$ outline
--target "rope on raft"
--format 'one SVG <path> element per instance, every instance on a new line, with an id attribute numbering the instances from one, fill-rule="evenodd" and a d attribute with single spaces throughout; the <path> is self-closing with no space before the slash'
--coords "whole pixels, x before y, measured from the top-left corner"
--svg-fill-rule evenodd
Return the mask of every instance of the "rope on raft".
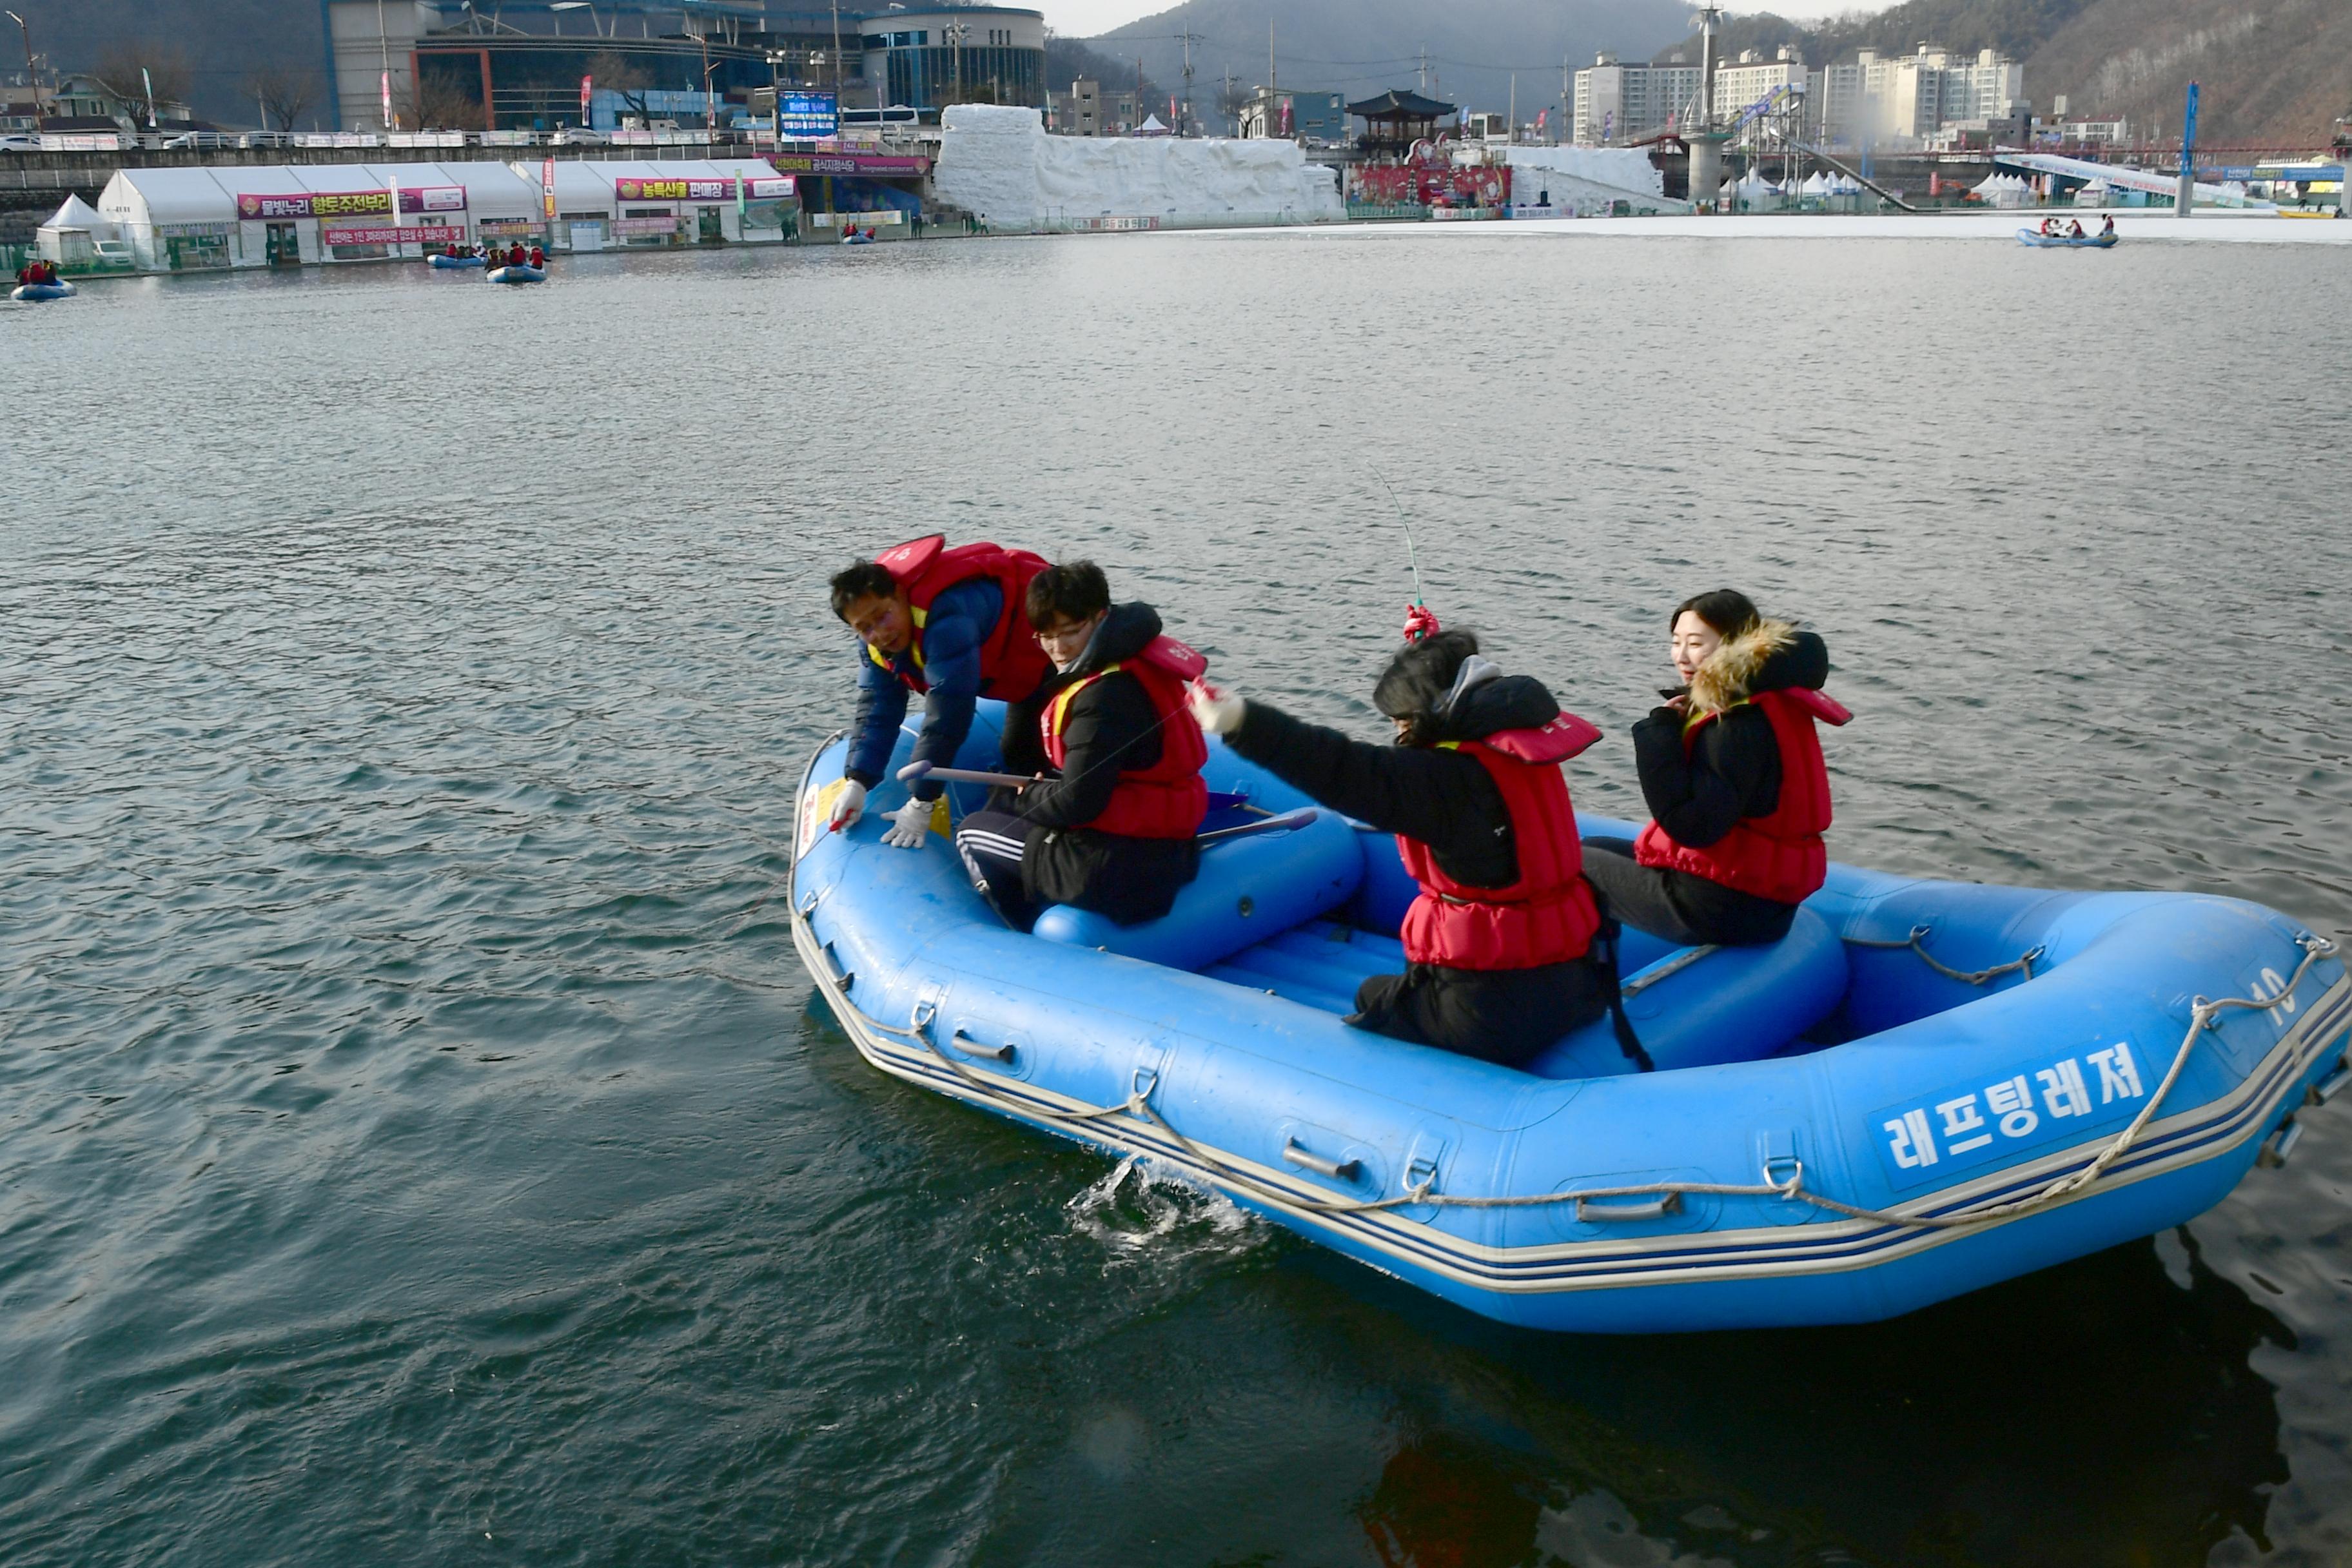
<path id="1" fill-rule="evenodd" d="M 1373 1213 L 1411 1207 L 1501 1208 L 1545 1206 L 1613 1198 L 1685 1196 L 1778 1197 L 1808 1204 L 1843 1216 L 1899 1227 L 1955 1230 L 2017 1218 L 2059 1203 L 2091 1186 L 2136 1142 L 2183 1072 L 2197 1041 L 2227 1009 L 2269 1009 L 2294 993 L 2313 965 L 2337 952 L 2336 943 L 2312 933 L 2296 938 L 2305 958 L 2274 995 L 2195 1001 L 2189 1026 L 2162 1080 L 2131 1123 L 2081 1171 L 2060 1177 L 2029 1196 L 1954 1216 L 1909 1214 L 1849 1205 L 1804 1187 L 1801 1161 L 1787 1181 L 1749 1184 L 1672 1182 L 1509 1195 L 1456 1195 L 1434 1192 L 1434 1175 L 1391 1197 L 1360 1200 L 1329 1197 L 1280 1188 L 1223 1161 L 1190 1140 L 1149 1102 L 1150 1087 L 1138 1088 L 1123 1103 L 1068 1110 L 1023 1102 L 1014 1106 L 1019 1114 L 1069 1123 L 1131 1115 L 1161 1130 L 1191 1158 L 1248 1194 L 1307 1213 L 1330 1215 Z M 893 1026 L 865 1013 L 843 995 L 839 1004 L 870 1028 L 921 1044 L 955 1074 L 992 1101 L 1012 1103 L 997 1083 L 950 1058 L 928 1032 L 929 1004 L 919 1004 L 911 1026 Z M 1918 929 L 1910 942 L 1872 944 L 1894 948 L 1916 946 L 1925 928 Z M 2031 963 L 2032 952 L 1987 976 Z"/>
<path id="2" fill-rule="evenodd" d="M 1913 927 L 1906 940 L 1897 942 L 1846 938 L 1848 945 L 1868 949 L 1891 951 L 1910 950 L 1939 974 L 1979 988 L 2005 973 L 2021 973 L 2029 981 L 2033 978 L 2033 964 L 2046 954 L 2045 946 L 2036 945 L 2011 962 L 1978 971 L 1961 971 L 1945 964 L 1926 951 L 1924 942 L 1933 927 L 1925 924 Z"/>

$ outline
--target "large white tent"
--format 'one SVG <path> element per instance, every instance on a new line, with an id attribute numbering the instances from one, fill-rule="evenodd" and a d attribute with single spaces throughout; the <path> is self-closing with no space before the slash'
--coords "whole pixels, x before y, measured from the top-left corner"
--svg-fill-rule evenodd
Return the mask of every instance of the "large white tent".
<path id="1" fill-rule="evenodd" d="M 182 270 L 420 255 L 444 233 L 458 244 L 503 234 L 537 233 L 540 221 L 540 191 L 503 163 L 458 162 L 450 163 L 329 164 L 121 170 L 100 195 L 100 214 L 118 226 L 141 267 L 157 270 Z"/>

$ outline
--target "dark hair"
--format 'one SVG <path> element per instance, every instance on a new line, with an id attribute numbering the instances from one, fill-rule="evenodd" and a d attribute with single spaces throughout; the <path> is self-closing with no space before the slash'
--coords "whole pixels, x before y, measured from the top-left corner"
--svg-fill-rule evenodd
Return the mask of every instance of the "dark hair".
<path id="1" fill-rule="evenodd" d="M 1750 599 L 1738 590 L 1724 588 L 1695 595 L 1678 605 L 1670 618 L 1670 633 L 1685 613 L 1693 613 L 1725 639 L 1736 637 L 1757 626 L 1761 616 Z"/>
<path id="2" fill-rule="evenodd" d="M 1081 560 L 1049 566 L 1033 578 L 1025 593 L 1025 617 L 1033 629 L 1041 630 L 1065 620 L 1080 621 L 1109 608 L 1109 590 L 1104 573 L 1091 561 Z"/>
<path id="3" fill-rule="evenodd" d="M 1403 743 L 1424 744 L 1426 723 L 1450 692 L 1465 661 L 1480 650 L 1477 634 L 1465 627 L 1442 631 L 1399 649 L 1375 686 L 1373 703 L 1386 717 L 1407 721 Z"/>
<path id="4" fill-rule="evenodd" d="M 861 560 L 834 575 L 829 582 L 831 605 L 837 617 L 846 620 L 848 607 L 859 600 L 869 597 L 894 597 L 898 591 L 897 583 L 888 571 L 877 562 Z"/>

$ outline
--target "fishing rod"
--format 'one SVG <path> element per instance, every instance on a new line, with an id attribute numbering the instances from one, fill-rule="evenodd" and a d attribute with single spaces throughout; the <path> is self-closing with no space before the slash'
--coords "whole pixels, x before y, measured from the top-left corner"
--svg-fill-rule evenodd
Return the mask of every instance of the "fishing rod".
<path id="1" fill-rule="evenodd" d="M 1408 515 L 1391 484 L 1375 465 L 1372 470 L 1389 494 L 1403 531 L 1408 549 L 1408 559 L 1414 586 L 1414 597 L 1408 612 L 1405 633 L 1406 640 L 1414 643 L 1439 629 L 1436 618 L 1426 607 L 1417 560 L 1417 552 Z"/>

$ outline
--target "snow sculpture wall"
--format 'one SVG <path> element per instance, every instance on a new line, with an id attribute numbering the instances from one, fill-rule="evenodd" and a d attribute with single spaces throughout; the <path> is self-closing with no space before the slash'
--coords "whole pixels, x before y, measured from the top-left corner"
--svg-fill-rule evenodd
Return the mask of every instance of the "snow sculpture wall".
<path id="1" fill-rule="evenodd" d="M 1688 204 L 1664 197 L 1662 174 L 1651 163 L 1646 149 L 1535 145 L 1511 145 L 1505 150 L 1513 171 L 1511 201 L 1514 206 L 1534 205 L 1547 190 L 1556 209 L 1606 211 L 1614 200 L 1631 199 L 1635 211 L 1687 212 Z"/>
<path id="2" fill-rule="evenodd" d="M 933 177 L 940 199 L 981 215 L 995 230 L 1108 226 L 1105 220 L 1134 219 L 1171 226 L 1343 220 L 1336 171 L 1307 162 L 1299 148 L 1289 141 L 1153 138 L 1085 138 L 1048 135 L 1035 109 L 966 104 L 944 110 L 942 144 Z"/>

